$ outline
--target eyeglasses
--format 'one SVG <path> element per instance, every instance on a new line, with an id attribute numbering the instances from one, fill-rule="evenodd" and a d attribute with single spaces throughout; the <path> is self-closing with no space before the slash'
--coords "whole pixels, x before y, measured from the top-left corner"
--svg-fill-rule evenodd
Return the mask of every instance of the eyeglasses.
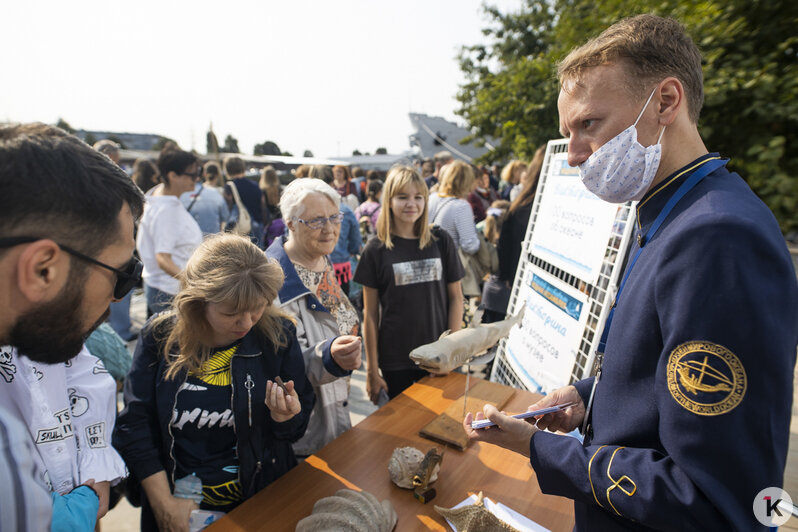
<path id="1" fill-rule="evenodd" d="M 328 222 L 334 225 L 340 225 L 344 217 L 343 213 L 338 213 L 327 218 L 323 217 L 318 217 L 311 220 L 306 220 L 294 217 L 293 219 L 302 223 L 311 229 L 315 230 L 319 230 L 323 228 L 326 224 Z"/>
<path id="2" fill-rule="evenodd" d="M 115 268 L 77 251 L 67 246 L 56 243 L 59 247 L 68 253 L 78 258 L 114 272 L 117 276 L 113 294 L 114 299 L 121 299 L 131 291 L 141 280 L 143 265 L 137 258 L 131 257 L 130 261 L 121 269 Z M 7 248 L 16 246 L 22 244 L 35 242 L 44 238 L 38 237 L 28 237 L 21 236 L 15 237 L 0 238 L 0 248 Z"/>
<path id="3" fill-rule="evenodd" d="M 181 175 L 189 177 L 194 181 L 196 181 L 200 179 L 201 175 L 201 170 L 198 170 L 193 173 L 183 172 L 182 171 Z"/>

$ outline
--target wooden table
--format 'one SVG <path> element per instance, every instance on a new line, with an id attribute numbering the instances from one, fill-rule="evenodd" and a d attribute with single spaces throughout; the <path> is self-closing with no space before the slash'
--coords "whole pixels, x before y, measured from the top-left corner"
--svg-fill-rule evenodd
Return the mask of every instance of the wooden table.
<path id="1" fill-rule="evenodd" d="M 444 519 L 434 511 L 433 505 L 452 507 L 472 493 L 483 491 L 486 497 L 499 501 L 553 531 L 572 530 L 574 523 L 572 502 L 564 498 L 542 494 L 528 459 L 493 445 L 473 442 L 465 452 L 446 448 L 439 478 L 433 485 L 438 494 L 432 502 L 423 505 L 415 499 L 412 492 L 395 486 L 390 479 L 386 464 L 396 447 L 413 446 L 424 452 L 434 446 L 443 447 L 417 435 L 420 430 L 464 393 L 465 375 L 453 373 L 445 377 L 423 379 L 293 469 L 206 530 L 213 531 L 294 531 L 297 521 L 311 514 L 314 502 L 343 488 L 369 491 L 381 501 L 389 498 L 399 517 L 395 531 L 429 530 L 450 531 Z M 539 396 L 517 389 L 504 409 L 509 412 L 525 411 Z M 480 379 L 471 378 L 472 386 Z"/>

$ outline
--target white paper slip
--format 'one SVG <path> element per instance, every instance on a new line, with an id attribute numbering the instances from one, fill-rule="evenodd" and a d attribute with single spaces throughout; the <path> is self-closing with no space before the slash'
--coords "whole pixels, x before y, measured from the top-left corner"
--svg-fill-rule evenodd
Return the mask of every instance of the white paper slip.
<path id="1" fill-rule="evenodd" d="M 513 415 L 512 417 L 518 419 L 523 419 L 533 417 L 563 410 L 575 404 L 573 403 L 567 403 L 565 404 L 557 405 L 533 411 L 525 412 Z M 471 425 L 473 429 L 480 429 L 495 425 L 496 424 L 487 419 L 486 419 L 472 421 Z"/>

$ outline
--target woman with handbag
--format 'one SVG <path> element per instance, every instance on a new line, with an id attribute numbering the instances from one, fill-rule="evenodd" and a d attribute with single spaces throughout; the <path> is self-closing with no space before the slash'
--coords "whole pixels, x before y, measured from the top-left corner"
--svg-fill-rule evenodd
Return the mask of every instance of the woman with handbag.
<path id="1" fill-rule="evenodd" d="M 475 173 L 471 166 L 461 161 L 455 161 L 443 167 L 440 174 L 439 188 L 437 194 L 431 195 L 429 209 L 432 223 L 441 227 L 451 236 L 458 250 L 465 272 L 462 284 L 464 297 L 480 297 L 482 281 L 485 275 L 492 272 L 498 265 L 494 259 L 495 250 L 476 229 L 471 205 L 466 199 L 475 186 Z"/>
<path id="2" fill-rule="evenodd" d="M 199 161 L 192 153 L 174 148 L 161 151 L 157 164 L 162 185 L 151 188 L 146 197 L 147 201 L 138 229 L 136 246 L 143 264 L 143 276 L 148 316 L 167 309 L 179 288 L 178 276 L 192 254 L 202 241 L 203 234 L 197 222 L 180 202 L 180 195 L 193 189 L 199 177 Z"/>
<path id="3" fill-rule="evenodd" d="M 385 391 L 391 399 L 415 382 L 428 374 L 420 369 L 407 357 L 414 348 L 437 340 L 445 330 L 460 330 L 463 304 L 460 282 L 463 272 L 454 242 L 446 231 L 428 225 L 427 201 L 429 193 L 425 183 L 412 167 L 396 166 L 389 172 L 383 190 L 383 205 L 377 223 L 377 237 L 367 242 L 353 280 L 363 286 L 364 314 L 364 336 L 367 360 L 367 394 L 376 405 Z"/>

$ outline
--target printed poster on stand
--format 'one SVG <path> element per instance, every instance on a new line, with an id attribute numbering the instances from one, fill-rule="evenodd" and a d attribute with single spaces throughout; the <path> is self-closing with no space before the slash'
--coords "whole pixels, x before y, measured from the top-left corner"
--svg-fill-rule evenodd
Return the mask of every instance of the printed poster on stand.
<path id="1" fill-rule="evenodd" d="M 557 153 L 551 155 L 545 186 L 545 192 L 541 198 L 537 217 L 530 241 L 530 251 L 547 262 L 591 284 L 595 284 L 598 278 L 606 250 L 608 237 L 611 233 L 619 205 L 605 202 L 588 191 L 581 181 L 577 168 L 570 167 L 567 162 L 567 153 Z"/>
<path id="2" fill-rule="evenodd" d="M 579 347 L 589 311 L 588 296 L 531 264 L 526 270 L 518 301 L 525 301 L 522 322 L 511 329 L 506 345 L 507 360 L 529 390 L 546 393 L 568 384 Z"/>

